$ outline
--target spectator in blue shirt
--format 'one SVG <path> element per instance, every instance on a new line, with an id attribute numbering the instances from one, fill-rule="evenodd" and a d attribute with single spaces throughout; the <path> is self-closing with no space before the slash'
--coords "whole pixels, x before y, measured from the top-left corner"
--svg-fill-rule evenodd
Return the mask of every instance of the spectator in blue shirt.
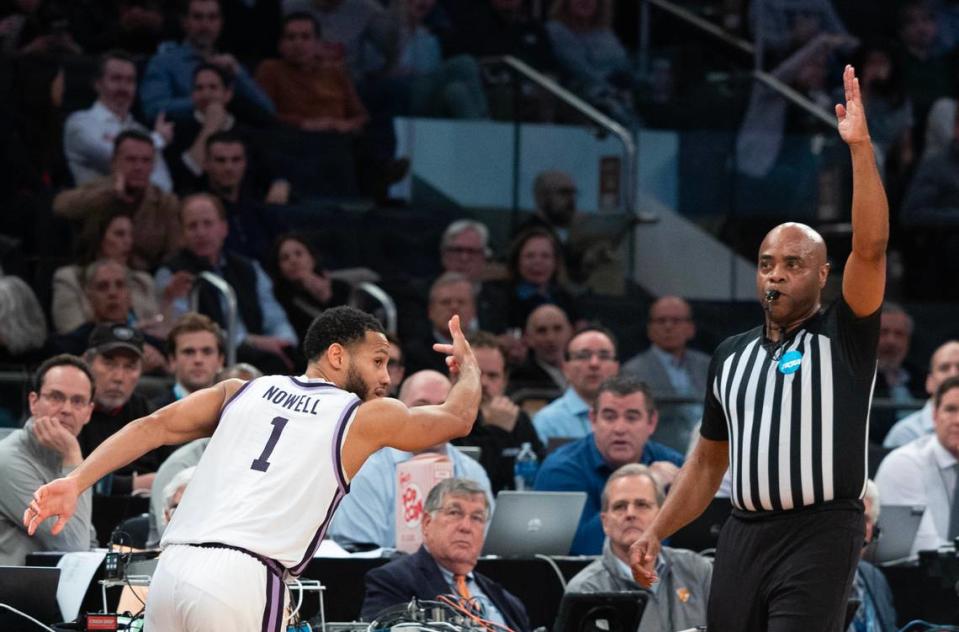
<path id="1" fill-rule="evenodd" d="M 656 429 L 658 417 L 654 399 L 645 383 L 630 375 L 621 375 L 605 380 L 599 387 L 595 401 L 589 412 L 589 417 L 592 433 L 574 442 L 564 445 L 546 458 L 537 476 L 534 488 L 539 491 L 586 491 L 587 498 L 571 548 L 570 554 L 599 555 L 602 549 L 604 537 L 600 515 L 602 492 L 608 478 L 617 468 L 630 463 L 640 463 L 646 465 L 664 488 L 671 484 L 683 463 L 683 456 L 674 450 L 648 439 Z"/>
<path id="2" fill-rule="evenodd" d="M 613 334 L 604 328 L 593 326 L 580 331 L 567 341 L 562 368 L 563 373 L 569 385 L 562 395 L 534 415 L 533 424 L 542 443 L 546 445 L 551 437 L 564 438 L 579 438 L 588 435 L 591 431 L 589 408 L 596 396 L 603 381 L 617 374 L 619 370 L 615 340 Z"/>
<path id="3" fill-rule="evenodd" d="M 233 55 L 216 51 L 215 45 L 222 29 L 222 14 L 219 0 L 189 0 L 182 18 L 184 37 L 183 43 L 167 42 L 161 45 L 156 55 L 149 60 L 140 90 L 144 115 L 150 122 L 163 110 L 170 119 L 186 120 L 193 115 L 194 107 L 191 97 L 194 71 L 200 63 L 212 63 L 225 69 L 235 80 L 236 107 L 243 109 L 247 117 L 272 117 L 275 113 L 274 105 Z"/>

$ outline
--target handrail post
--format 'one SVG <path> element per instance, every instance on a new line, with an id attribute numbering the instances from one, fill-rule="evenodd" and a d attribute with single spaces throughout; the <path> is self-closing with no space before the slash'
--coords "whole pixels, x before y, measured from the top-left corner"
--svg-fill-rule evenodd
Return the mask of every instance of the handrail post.
<path id="1" fill-rule="evenodd" d="M 226 323 L 226 361 L 228 367 L 236 364 L 236 347 L 234 336 L 236 332 L 238 304 L 235 292 L 228 282 L 221 277 L 209 271 L 203 271 L 198 274 L 199 280 L 204 280 L 226 299 L 227 304 Z M 190 296 L 190 307 L 192 311 L 198 311 L 199 301 L 200 283 L 194 283 Z"/>
<path id="2" fill-rule="evenodd" d="M 353 287 L 349 301 L 352 306 L 356 307 L 356 293 L 361 291 L 366 293 L 379 303 L 383 307 L 386 323 L 384 323 L 386 330 L 390 333 L 395 335 L 397 333 L 398 319 L 397 309 L 394 301 L 384 290 L 377 285 L 371 282 L 361 282 Z"/>
<path id="3" fill-rule="evenodd" d="M 512 56 L 503 56 L 485 59 L 485 63 L 501 63 L 514 72 L 533 82 L 578 112 L 585 118 L 619 139 L 623 146 L 623 168 L 626 172 L 623 182 L 626 189 L 623 199 L 623 204 L 627 213 L 636 214 L 637 181 L 636 172 L 637 164 L 636 145 L 632 132 L 579 97 L 559 85 L 555 81 L 541 73 L 522 61 Z"/>

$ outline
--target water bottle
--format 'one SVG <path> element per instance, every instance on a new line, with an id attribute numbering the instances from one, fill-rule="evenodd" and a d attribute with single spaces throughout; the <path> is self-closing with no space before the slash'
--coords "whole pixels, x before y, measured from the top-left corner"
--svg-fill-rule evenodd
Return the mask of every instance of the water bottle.
<path id="1" fill-rule="evenodd" d="M 514 471 L 515 489 L 518 491 L 525 491 L 532 490 L 538 469 L 538 459 L 529 442 L 524 442 L 519 452 L 515 458 Z"/>

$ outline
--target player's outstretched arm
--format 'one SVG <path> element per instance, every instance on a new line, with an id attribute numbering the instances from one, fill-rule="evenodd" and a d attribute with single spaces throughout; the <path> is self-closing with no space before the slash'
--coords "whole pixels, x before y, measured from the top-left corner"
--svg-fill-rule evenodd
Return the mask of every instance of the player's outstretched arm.
<path id="1" fill-rule="evenodd" d="M 656 579 L 655 566 L 661 540 L 668 537 L 700 515 L 706 508 L 714 497 L 728 466 L 728 442 L 711 440 L 700 436 L 696 446 L 674 481 L 661 510 L 651 525 L 630 548 L 630 562 L 634 579 L 647 589 Z"/>
<path id="2" fill-rule="evenodd" d="M 850 148 L 853 176 L 852 227 L 852 249 L 845 268 L 843 280 L 843 297 L 857 316 L 864 316 L 874 313 L 881 305 L 885 291 L 886 250 L 889 234 L 888 203 L 876 163 L 869 133 L 858 80 L 852 66 L 846 66 L 843 76 L 846 104 L 836 104 L 839 134 Z"/>
<path id="3" fill-rule="evenodd" d="M 24 513 L 23 522 L 29 534 L 33 535 L 39 525 L 49 517 L 56 516 L 57 521 L 52 530 L 53 535 L 58 534 L 75 511 L 78 496 L 102 477 L 131 462 L 148 452 L 163 445 L 175 445 L 213 434 L 223 403 L 243 385 L 241 380 L 228 380 L 194 393 L 185 398 L 129 423 L 101 444 L 69 475 L 43 486 L 34 493 L 34 498 Z"/>
<path id="4" fill-rule="evenodd" d="M 349 440 L 344 449 L 344 466 L 351 477 L 368 455 L 383 447 L 391 447 L 406 451 L 417 452 L 468 434 L 477 416 L 481 395 L 480 371 L 472 351 L 460 327 L 458 315 L 450 319 L 450 331 L 454 342 L 450 345 L 433 345 L 438 352 L 450 354 L 447 360 L 451 374 L 457 378 L 445 402 L 440 405 L 409 408 L 397 400 L 385 398 L 368 401 L 360 406 L 348 435 Z"/>

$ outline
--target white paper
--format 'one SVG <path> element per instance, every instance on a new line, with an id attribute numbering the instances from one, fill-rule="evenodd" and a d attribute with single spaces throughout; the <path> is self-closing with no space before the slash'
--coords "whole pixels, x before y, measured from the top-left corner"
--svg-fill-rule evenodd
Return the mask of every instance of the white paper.
<path id="1" fill-rule="evenodd" d="M 57 592 L 57 599 L 61 612 L 64 621 L 74 621 L 77 617 L 84 597 L 96 572 L 105 558 L 106 551 L 96 551 L 92 552 L 73 552 L 65 553 L 60 559 L 57 566 L 61 571 Z"/>
<path id="2" fill-rule="evenodd" d="M 350 554 L 332 539 L 326 538 L 321 541 L 321 542 L 314 555 L 315 558 L 345 558 L 350 557 Z"/>

